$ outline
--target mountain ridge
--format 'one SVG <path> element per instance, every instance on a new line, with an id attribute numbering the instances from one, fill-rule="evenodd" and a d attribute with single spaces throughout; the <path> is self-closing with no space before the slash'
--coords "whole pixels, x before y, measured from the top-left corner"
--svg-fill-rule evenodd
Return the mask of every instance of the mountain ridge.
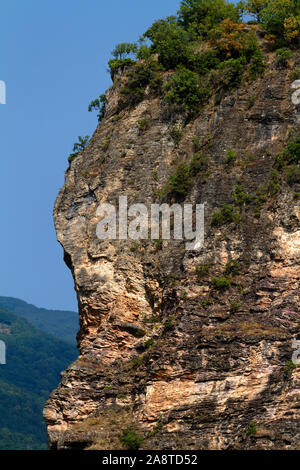
<path id="1" fill-rule="evenodd" d="M 51 334 L 56 337 L 66 341 L 72 344 L 76 344 L 76 335 L 79 327 L 78 322 L 78 313 L 71 311 L 60 310 L 40 308 L 21 299 L 13 297 L 0 296 L 0 305 L 5 309 L 7 309 L 11 312 L 28 320 L 33 325 L 45 332 Z M 63 327 L 62 324 L 62 318 L 63 320 Z"/>
<path id="2" fill-rule="evenodd" d="M 47 439 L 45 425 L 43 421 L 42 410 L 48 395 L 57 384 L 59 380 L 61 370 L 77 357 L 77 351 L 75 347 L 36 328 L 26 320 L 0 307 L 0 324 L 6 328 L 0 328 L 0 339 L 6 344 L 6 364 L 0 365 L 0 449 L 4 450 L 39 449 L 47 449 Z"/>

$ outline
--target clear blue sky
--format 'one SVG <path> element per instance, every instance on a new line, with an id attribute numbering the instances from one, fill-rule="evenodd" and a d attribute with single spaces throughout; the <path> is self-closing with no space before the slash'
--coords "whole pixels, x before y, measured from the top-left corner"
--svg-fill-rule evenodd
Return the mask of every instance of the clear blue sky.
<path id="1" fill-rule="evenodd" d="M 57 242 L 52 219 L 53 205 L 59 189 L 64 184 L 64 172 L 67 166 L 67 158 L 78 135 L 92 135 L 97 123 L 96 114 L 87 112 L 88 103 L 111 85 L 106 63 L 116 42 L 134 42 L 155 20 L 176 13 L 180 0 L 115 0 L 111 1 L 95 0 L 1 0 L 0 58 L 1 56 L 0 79 L 5 81 L 7 86 L 7 105 L 0 105 L 0 168 L 1 254 L 0 295 L 18 297 L 42 307 L 64 309 L 77 309 L 77 304 L 71 275 L 62 258 L 62 250 Z"/>

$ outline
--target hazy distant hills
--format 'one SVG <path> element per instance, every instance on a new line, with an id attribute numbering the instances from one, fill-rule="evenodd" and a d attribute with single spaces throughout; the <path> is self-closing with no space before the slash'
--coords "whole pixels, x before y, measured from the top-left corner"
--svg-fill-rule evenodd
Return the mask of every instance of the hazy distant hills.
<path id="1" fill-rule="evenodd" d="M 33 325 L 45 332 L 70 343 L 76 344 L 76 335 L 79 328 L 78 321 L 78 313 L 71 311 L 67 311 L 49 310 L 37 307 L 17 298 L 7 297 L 0 296 L 0 307 L 8 310 L 13 313 L 26 319 Z"/>
<path id="2" fill-rule="evenodd" d="M 47 448 L 46 434 L 42 416 L 42 409 L 52 390 L 56 388 L 59 382 L 60 372 L 76 359 L 77 353 L 75 346 L 52 336 L 34 327 L 24 319 L 0 307 L 0 339 L 6 343 L 6 365 L 0 365 L 0 449 L 40 449 Z M 57 335 L 67 337 L 74 342 L 73 338 L 68 330 L 71 326 L 75 335 L 75 322 L 72 317 L 73 313 L 68 311 L 65 319 L 64 312 L 51 312 L 51 319 L 49 311 L 31 306 L 17 299 L 7 299 L 15 310 L 22 310 L 22 316 L 31 317 L 33 322 L 43 325 L 43 329 L 55 331 Z M 54 329 L 54 319 L 59 320 L 59 325 Z M 5 298 L 1 298 L 1 303 L 5 302 Z M 41 312 L 41 320 L 38 316 L 39 311 Z"/>

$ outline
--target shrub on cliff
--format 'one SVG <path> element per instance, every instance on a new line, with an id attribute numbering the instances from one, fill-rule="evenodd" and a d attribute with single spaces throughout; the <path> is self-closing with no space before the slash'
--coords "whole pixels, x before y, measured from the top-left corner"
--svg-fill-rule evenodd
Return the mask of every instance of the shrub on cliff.
<path id="1" fill-rule="evenodd" d="M 179 22 L 185 29 L 194 31 L 197 35 L 205 38 L 212 29 L 222 21 L 228 18 L 235 22 L 240 21 L 240 10 L 234 5 L 224 0 L 183 0 L 181 3 L 179 12 Z"/>
<path id="2" fill-rule="evenodd" d="M 99 111 L 97 116 L 98 118 L 98 122 L 99 122 L 104 118 L 106 110 L 107 99 L 105 94 L 103 94 L 99 96 L 99 99 L 96 99 L 94 100 L 89 104 L 88 111 L 91 112 L 95 110 Z"/>
<path id="3" fill-rule="evenodd" d="M 68 158 L 69 163 L 70 163 L 77 157 L 79 153 L 85 149 L 87 145 L 89 140 L 89 136 L 82 137 L 80 135 L 78 138 L 79 142 L 73 144 L 73 152 Z"/>
<path id="4" fill-rule="evenodd" d="M 156 21 L 144 34 L 140 40 L 140 47 L 131 43 L 124 43 L 118 44 L 112 53 L 114 58 L 109 61 L 112 79 L 119 68 L 135 64 L 136 59 L 141 61 L 127 73 L 127 83 L 121 88 L 120 93 L 123 98 L 122 105 L 135 105 L 143 100 L 147 86 L 156 92 L 163 91 L 165 102 L 169 103 L 172 111 L 183 112 L 190 118 L 195 116 L 200 110 L 202 105 L 213 92 L 223 89 L 228 90 L 240 84 L 243 78 L 254 79 L 264 72 L 264 65 L 263 54 L 259 46 L 256 35 L 252 30 L 245 29 L 245 25 L 241 21 L 241 8 L 234 5 L 224 0 L 183 0 L 178 15 Z M 163 87 L 163 78 L 162 71 L 176 70 Z"/>
<path id="5" fill-rule="evenodd" d="M 233 192 L 233 196 L 235 201 L 235 204 L 240 207 L 240 208 L 245 207 L 252 201 L 252 196 L 246 193 L 244 190 L 243 186 L 240 184 L 238 184 Z"/>
<path id="6" fill-rule="evenodd" d="M 224 204 L 221 208 L 215 211 L 212 215 L 212 222 L 211 222 L 213 226 L 220 227 L 228 223 L 235 222 L 237 225 L 240 221 L 240 217 L 241 217 L 239 213 L 235 212 L 234 208 L 232 205 Z"/>
<path id="7" fill-rule="evenodd" d="M 209 263 L 202 263 L 196 266 L 196 268 L 195 268 L 198 280 L 200 280 L 207 276 L 212 265 L 212 262 L 207 262 Z"/>
<path id="8" fill-rule="evenodd" d="M 218 277 L 214 277 L 211 279 L 211 283 L 214 288 L 218 290 L 225 290 L 230 288 L 230 281 L 228 281 L 226 277 L 216 278 Z"/>
<path id="9" fill-rule="evenodd" d="M 225 19 L 223 22 L 210 32 L 210 36 L 217 48 L 220 56 L 224 58 L 235 58 L 239 57 L 243 54 L 247 47 L 247 34 L 244 34 L 244 29 L 245 25 L 242 23 L 234 23 L 229 19 Z"/>
<path id="10" fill-rule="evenodd" d="M 127 66 L 129 66 L 135 63 L 136 56 L 138 51 L 138 46 L 134 43 L 128 43 L 124 42 L 124 43 L 117 44 L 111 54 L 114 58 L 108 62 L 112 79 L 113 79 L 115 74 L 119 69 L 123 69 Z"/>
<path id="11" fill-rule="evenodd" d="M 241 83 L 246 65 L 246 59 L 244 57 L 236 59 L 230 59 L 226 61 L 222 62 L 218 68 L 218 76 L 223 79 L 221 83 L 224 90 L 229 90 L 237 86 Z"/>
<path id="12" fill-rule="evenodd" d="M 144 438 L 138 434 L 137 433 L 134 429 L 133 427 L 126 428 L 128 429 L 123 430 L 122 435 L 120 439 L 124 447 L 129 450 L 138 450 L 144 440 Z"/>
<path id="13" fill-rule="evenodd" d="M 129 58 L 124 58 L 126 59 L 111 59 L 108 63 L 112 79 L 114 79 L 115 74 L 121 69 L 123 69 L 128 66 L 130 66 L 136 63 L 133 59 Z"/>
<path id="14" fill-rule="evenodd" d="M 281 48 L 276 51 L 277 59 L 277 64 L 282 67 L 287 67 L 289 59 L 291 59 L 293 56 L 292 51 L 289 49 L 285 48 Z"/>
<path id="15" fill-rule="evenodd" d="M 286 154 L 286 159 L 288 162 L 289 163 L 298 163 L 300 160 L 300 134 L 298 134 L 294 140 L 288 144 Z"/>
<path id="16" fill-rule="evenodd" d="M 254 17 L 266 31 L 269 35 L 269 39 L 272 39 L 277 45 L 292 44 L 299 44 L 300 26 L 300 4 L 299 0 L 246 0 L 248 1 L 242 2 L 244 11 Z"/>
<path id="17" fill-rule="evenodd" d="M 134 43 L 121 43 L 116 45 L 114 50 L 112 52 L 113 58 L 121 60 L 126 58 L 126 56 L 133 55 L 135 58 L 136 52 L 137 54 L 138 49 L 137 45 Z"/>
<path id="18" fill-rule="evenodd" d="M 158 59 L 161 65 L 167 70 L 176 68 L 180 64 L 188 64 L 191 53 L 189 50 L 189 45 L 190 37 L 187 31 L 186 31 L 178 25 L 176 18 L 172 17 L 165 20 L 160 20 L 154 23 L 146 32 L 144 37 L 152 41 L 151 49 L 152 53 L 158 54 Z"/>
<path id="19" fill-rule="evenodd" d="M 147 86 L 150 85 L 153 92 L 159 92 L 161 87 L 161 70 L 158 64 L 151 60 L 149 60 L 142 63 L 138 63 L 127 75 L 127 83 L 120 89 L 120 93 L 124 100 L 124 104 L 129 105 L 134 105 L 140 102 L 144 97 Z"/>
<path id="20" fill-rule="evenodd" d="M 192 115 L 199 110 L 201 106 L 210 93 L 210 89 L 202 84 L 197 74 L 183 67 L 179 67 L 176 72 L 164 86 L 165 96 L 164 98 L 166 102 L 172 105 L 175 111 L 185 111 L 190 115 Z"/>
<path id="21" fill-rule="evenodd" d="M 299 166 L 295 165 L 292 165 L 287 171 L 287 180 L 289 185 L 294 185 L 292 184 L 300 183 L 300 170 Z"/>
<path id="22" fill-rule="evenodd" d="M 266 30 L 269 34 L 273 35 L 277 42 L 292 42 L 299 35 L 299 31 L 297 32 L 299 17 L 298 18 L 299 10 L 299 0 L 268 0 L 262 13 L 262 22 Z M 291 27 L 293 22 L 295 22 L 294 27 Z M 291 32 L 294 30 L 294 34 Z"/>
<path id="23" fill-rule="evenodd" d="M 255 422 L 251 422 L 248 427 L 246 431 L 246 435 L 250 437 L 255 437 L 257 433 L 257 427 Z"/>
<path id="24" fill-rule="evenodd" d="M 286 166 L 291 165 L 295 165 L 299 163 L 300 161 L 300 132 L 296 137 L 287 144 L 287 148 L 275 156 L 275 159 L 274 166 L 277 170 L 281 170 L 285 168 Z"/>
<path id="25" fill-rule="evenodd" d="M 266 5 L 266 0 L 246 0 L 248 1 L 242 2 L 242 10 L 254 17 L 254 18 L 257 23 L 261 23 L 262 21 L 263 11 Z"/>
<path id="26" fill-rule="evenodd" d="M 233 259 L 227 263 L 225 267 L 224 274 L 226 276 L 237 276 L 240 274 L 240 270 L 239 263 L 235 260 Z"/>
<path id="27" fill-rule="evenodd" d="M 121 88 L 120 93 L 122 96 L 126 98 L 128 104 L 135 104 L 142 100 L 144 96 L 145 90 L 150 81 L 152 75 L 151 70 L 143 64 L 137 64 L 137 66 L 127 75 L 128 79 L 126 85 Z"/>
<path id="28" fill-rule="evenodd" d="M 207 169 L 209 163 L 210 157 L 207 155 L 203 155 L 199 152 L 198 152 L 193 156 L 190 167 L 191 173 L 194 176 Z"/>
<path id="29" fill-rule="evenodd" d="M 168 183 L 167 189 L 169 193 L 174 195 L 176 199 L 183 199 L 188 193 L 190 189 L 192 184 L 192 180 L 190 172 L 190 168 L 187 164 L 182 164 L 178 166 L 175 174 L 170 176 L 169 181 L 169 185 Z"/>

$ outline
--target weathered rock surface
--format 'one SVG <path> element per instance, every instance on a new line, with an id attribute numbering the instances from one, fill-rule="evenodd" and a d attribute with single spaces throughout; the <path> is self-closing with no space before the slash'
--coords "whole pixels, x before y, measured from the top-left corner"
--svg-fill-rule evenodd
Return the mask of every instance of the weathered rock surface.
<path id="1" fill-rule="evenodd" d="M 265 77 L 227 94 L 217 106 L 212 101 L 204 107 L 198 118 L 184 126 L 180 143 L 176 146 L 170 135 L 171 123 L 159 98 L 149 95 L 136 107 L 119 111 L 118 106 L 120 81 L 108 91 L 107 115 L 95 132 L 87 148 L 72 163 L 66 174 L 66 181 L 56 201 L 54 216 L 58 239 L 65 251 L 65 260 L 73 274 L 78 299 L 81 329 L 78 338 L 80 357 L 63 373 L 60 386 L 51 396 L 45 409 L 50 448 L 122 448 L 119 438 L 121 430 L 132 425 L 145 436 L 143 449 L 297 449 L 300 441 L 300 371 L 287 368 L 293 353 L 292 344 L 299 334 L 299 302 L 300 206 L 295 194 L 300 187 L 288 185 L 283 176 L 279 192 L 268 196 L 257 211 L 257 195 L 260 187 L 269 183 L 275 154 L 286 144 L 291 128 L 300 131 L 296 107 L 292 102 L 290 70 L 277 68 L 271 54 Z M 127 194 L 129 204 L 137 202 L 149 204 L 161 201 L 159 193 L 179 163 L 192 161 L 194 136 L 199 136 L 201 152 L 210 157 L 209 167 L 195 179 L 185 202 L 205 203 L 205 247 L 199 252 L 186 252 L 184 242 L 164 241 L 161 251 L 152 241 L 142 241 L 138 246 L 129 241 L 101 242 L 96 236 L 96 209 L 100 203 L 108 202 L 117 205 L 119 196 Z M 252 198 L 248 205 L 239 209 L 243 220 L 238 224 L 228 223 L 219 228 L 211 226 L 211 214 L 225 203 L 234 205 L 233 192 L 239 182 Z M 234 259 L 238 263 L 240 274 L 228 275 L 230 286 L 226 291 L 212 288 L 211 277 L 222 277 L 227 263 Z M 195 268 L 202 263 L 211 263 L 207 273 L 199 279 Z M 228 164 L 225 153 L 230 148 L 238 155 L 235 165 Z M 148 119 L 149 126 L 141 131 L 138 121 L 142 118 Z"/>

